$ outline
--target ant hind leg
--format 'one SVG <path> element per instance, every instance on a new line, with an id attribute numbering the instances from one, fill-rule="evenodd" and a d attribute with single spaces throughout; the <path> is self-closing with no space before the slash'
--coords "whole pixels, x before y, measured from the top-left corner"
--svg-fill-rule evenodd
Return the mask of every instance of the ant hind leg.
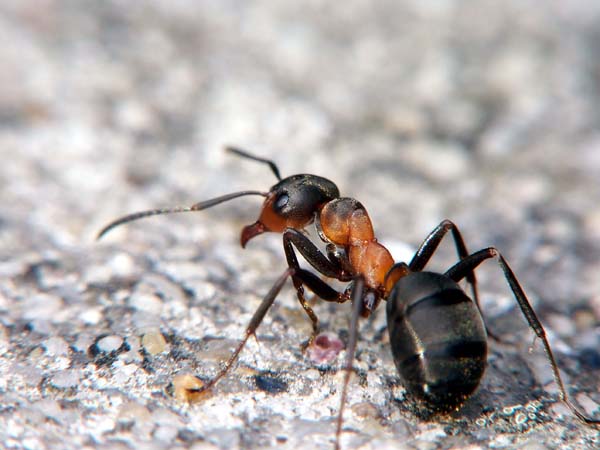
<path id="1" fill-rule="evenodd" d="M 578 419 L 589 425 L 600 426 L 600 419 L 595 419 L 588 416 L 582 412 L 573 404 L 569 398 L 563 381 L 557 363 L 543 327 L 511 268 L 498 250 L 493 247 L 490 247 L 474 253 L 461 261 L 449 269 L 445 274 L 452 279 L 457 282 L 469 274 L 484 261 L 492 258 L 496 258 L 501 268 L 513 294 L 520 308 L 530 327 L 534 332 L 537 337 L 541 340 L 556 383 L 559 390 L 559 397 Z"/>
<path id="2" fill-rule="evenodd" d="M 470 254 L 467 249 L 465 242 L 459 229 L 452 221 L 445 219 L 427 236 L 417 251 L 409 264 L 410 270 L 416 272 L 420 271 L 424 268 L 438 248 L 441 241 L 450 231 L 455 244 L 456 250 L 460 260 L 467 258 Z M 477 280 L 474 271 L 469 272 L 471 273 L 466 273 L 464 277 L 471 288 L 472 296 L 480 312 L 482 312 L 477 285 Z M 486 324 L 486 333 L 493 339 L 498 342 L 503 342 L 495 333 L 491 332 Z"/>

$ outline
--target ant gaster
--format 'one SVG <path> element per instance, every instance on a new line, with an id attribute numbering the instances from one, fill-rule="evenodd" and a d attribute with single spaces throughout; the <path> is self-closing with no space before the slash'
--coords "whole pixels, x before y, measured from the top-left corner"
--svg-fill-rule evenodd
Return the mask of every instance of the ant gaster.
<path id="1" fill-rule="evenodd" d="M 325 178 L 308 174 L 295 175 L 282 179 L 275 163 L 229 146 L 228 151 L 245 158 L 267 164 L 279 181 L 266 193 L 258 191 L 243 191 L 222 196 L 187 207 L 156 209 L 127 215 L 110 223 L 99 232 L 98 239 L 116 226 L 148 216 L 180 212 L 200 211 L 241 196 L 256 195 L 266 197 L 258 220 L 242 229 L 241 244 L 244 248 L 249 240 L 265 232 L 281 232 L 288 267 L 265 296 L 246 329 L 244 337 L 217 375 L 200 388 L 194 389 L 195 393 L 202 392 L 214 386 L 231 368 L 250 336 L 254 334 L 287 279 L 291 277 L 300 303 L 311 320 L 313 330 L 309 344 L 318 333 L 318 318 L 304 297 L 304 286 L 325 301 L 342 303 L 349 300 L 353 303 L 336 434 L 335 449 L 339 448 L 348 385 L 356 346 L 359 316 L 368 317 L 377 307 L 381 300 L 387 300 L 387 325 L 395 364 L 409 394 L 434 413 L 457 410 L 479 385 L 486 366 L 488 332 L 480 310 L 474 271 L 485 260 L 496 258 L 527 322 L 542 343 L 559 390 L 559 396 L 577 418 L 588 425 L 599 425 L 600 421 L 587 416 L 570 401 L 544 329 L 513 272 L 501 254 L 493 246 L 470 254 L 456 225 L 448 220 L 442 221 L 423 242 L 409 263 L 395 263 L 389 251 L 377 241 L 366 209 L 355 199 L 340 196 L 337 186 Z M 452 234 L 460 261 L 443 273 L 422 271 L 448 232 Z M 300 267 L 294 248 L 323 276 L 350 283 L 343 292 L 339 292 L 313 273 Z M 324 254 L 302 231 L 314 222 L 326 249 Z M 472 297 L 467 296 L 457 283 L 464 279 L 471 285 Z"/>

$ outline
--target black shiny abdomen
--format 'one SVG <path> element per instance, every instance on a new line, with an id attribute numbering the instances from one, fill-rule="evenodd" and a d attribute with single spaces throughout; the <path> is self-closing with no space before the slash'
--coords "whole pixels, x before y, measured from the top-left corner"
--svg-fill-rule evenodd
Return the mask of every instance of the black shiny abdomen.
<path id="1" fill-rule="evenodd" d="M 487 337 L 482 317 L 476 305 L 453 280 L 442 274 L 427 272 L 410 273 L 398 281 L 387 299 L 387 318 L 391 346 L 395 364 L 409 393 L 423 402 L 428 409 L 435 412 L 449 411 L 458 407 L 477 388 L 485 370 L 487 351 Z"/>

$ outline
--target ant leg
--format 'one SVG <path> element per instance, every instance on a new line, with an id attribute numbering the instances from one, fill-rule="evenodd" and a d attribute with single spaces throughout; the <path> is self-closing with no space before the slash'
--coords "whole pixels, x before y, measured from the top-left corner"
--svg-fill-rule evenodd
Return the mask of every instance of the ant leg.
<path id="1" fill-rule="evenodd" d="M 311 272 L 301 268 L 295 269 L 296 275 L 301 280 L 302 284 L 309 288 L 316 295 L 323 300 L 330 302 L 345 303 L 350 297 L 345 294 L 346 293 L 338 292 L 316 275 Z"/>
<path id="2" fill-rule="evenodd" d="M 451 231 L 458 256 L 461 260 L 469 256 L 463 237 L 458 228 L 452 221 L 445 219 L 427 236 L 417 251 L 409 264 L 410 270 L 415 272 L 422 271 L 437 249 L 441 241 L 448 232 Z M 480 304 L 476 277 L 474 272 L 469 272 L 465 277 L 467 282 L 471 288 L 472 295 L 478 309 L 482 314 L 482 309 Z M 489 330 L 486 325 L 486 333 L 495 340 L 501 343 L 501 339 Z"/>
<path id="3" fill-rule="evenodd" d="M 250 336 L 254 335 L 256 330 L 264 318 L 267 312 L 273 303 L 289 276 L 293 276 L 295 270 L 288 268 L 277 280 L 270 290 L 266 295 L 252 317 L 249 324 L 246 329 L 244 337 L 232 354 L 215 377 L 201 387 L 188 390 L 196 394 L 206 391 L 211 388 L 227 373 L 238 358 L 240 353 L 247 342 Z"/>
<path id="4" fill-rule="evenodd" d="M 451 231 L 455 244 L 458 255 L 461 260 L 469 256 L 469 254 L 461 234 L 457 226 L 451 221 L 446 219 L 441 222 L 425 239 L 417 251 L 409 264 L 410 270 L 414 272 L 422 271 L 431 258 L 433 254 L 437 249 L 441 241 L 448 232 Z M 475 274 L 472 272 L 466 275 L 467 282 L 471 285 L 474 299 L 479 307 L 479 305 Z"/>
<path id="5" fill-rule="evenodd" d="M 299 274 L 305 272 L 300 267 L 293 246 L 295 246 L 311 265 L 321 273 L 326 276 L 333 278 L 341 277 L 339 268 L 335 267 L 333 263 L 327 259 L 311 241 L 305 236 L 296 230 L 288 229 L 283 234 L 283 244 L 288 266 L 296 271 L 292 276 L 292 280 L 297 293 L 297 297 L 301 305 L 311 320 L 313 331 L 307 345 L 308 347 L 318 334 L 319 330 L 318 318 L 311 307 L 306 300 L 304 293 L 303 282 Z"/>
<path id="6" fill-rule="evenodd" d="M 314 268 L 321 274 L 329 278 L 334 278 L 340 281 L 350 281 L 354 278 L 348 272 L 342 268 L 341 261 L 338 257 L 333 255 L 333 250 L 328 246 L 328 257 L 305 235 L 301 232 L 292 228 L 288 228 L 283 232 L 284 247 L 289 251 L 293 252 L 291 245 L 292 243 L 299 252 L 307 261 Z"/>
<path id="7" fill-rule="evenodd" d="M 331 244 L 327 244 L 326 249 L 328 259 L 335 264 L 340 267 L 342 274 L 348 274 L 344 279 L 338 278 L 341 281 L 351 281 L 353 278 L 351 274 L 353 273 L 353 269 L 348 258 L 346 251 L 340 247 L 330 243 Z"/>
<path id="8" fill-rule="evenodd" d="M 347 398 L 347 391 L 352 369 L 353 362 L 356 348 L 358 332 L 358 321 L 362 307 L 362 301 L 364 285 L 364 279 L 360 276 L 355 279 L 351 295 L 352 301 L 352 312 L 349 333 L 349 337 L 344 368 L 345 373 L 344 377 L 336 428 L 335 449 L 340 450 L 340 441 L 343 423 L 343 413 Z"/>
<path id="9" fill-rule="evenodd" d="M 278 180 L 281 181 L 281 178 L 279 170 L 277 166 L 273 161 L 263 158 L 255 156 L 243 150 L 236 147 L 230 146 L 226 146 L 225 150 L 238 156 L 259 162 L 266 163 L 270 168 Z"/>
<path id="10" fill-rule="evenodd" d="M 513 293 L 518 304 L 530 327 L 542 342 L 549 362 L 552 370 L 555 381 L 559 389 L 559 397 L 568 407 L 577 418 L 586 424 L 595 425 L 600 425 L 600 419 L 594 419 L 587 416 L 582 412 L 570 401 L 557 364 L 544 329 L 525 294 L 516 277 L 506 261 L 497 249 L 490 247 L 479 251 L 469 256 L 456 264 L 444 274 L 457 282 L 469 274 L 484 261 L 491 258 L 496 258 Z"/>

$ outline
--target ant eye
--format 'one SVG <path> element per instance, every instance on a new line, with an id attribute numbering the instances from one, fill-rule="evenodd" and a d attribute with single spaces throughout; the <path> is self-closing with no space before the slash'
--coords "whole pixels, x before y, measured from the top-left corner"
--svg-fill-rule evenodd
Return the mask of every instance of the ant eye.
<path id="1" fill-rule="evenodd" d="M 287 205 L 289 201 L 289 197 L 286 193 L 279 195 L 274 204 L 274 208 L 276 211 L 280 211 Z"/>

